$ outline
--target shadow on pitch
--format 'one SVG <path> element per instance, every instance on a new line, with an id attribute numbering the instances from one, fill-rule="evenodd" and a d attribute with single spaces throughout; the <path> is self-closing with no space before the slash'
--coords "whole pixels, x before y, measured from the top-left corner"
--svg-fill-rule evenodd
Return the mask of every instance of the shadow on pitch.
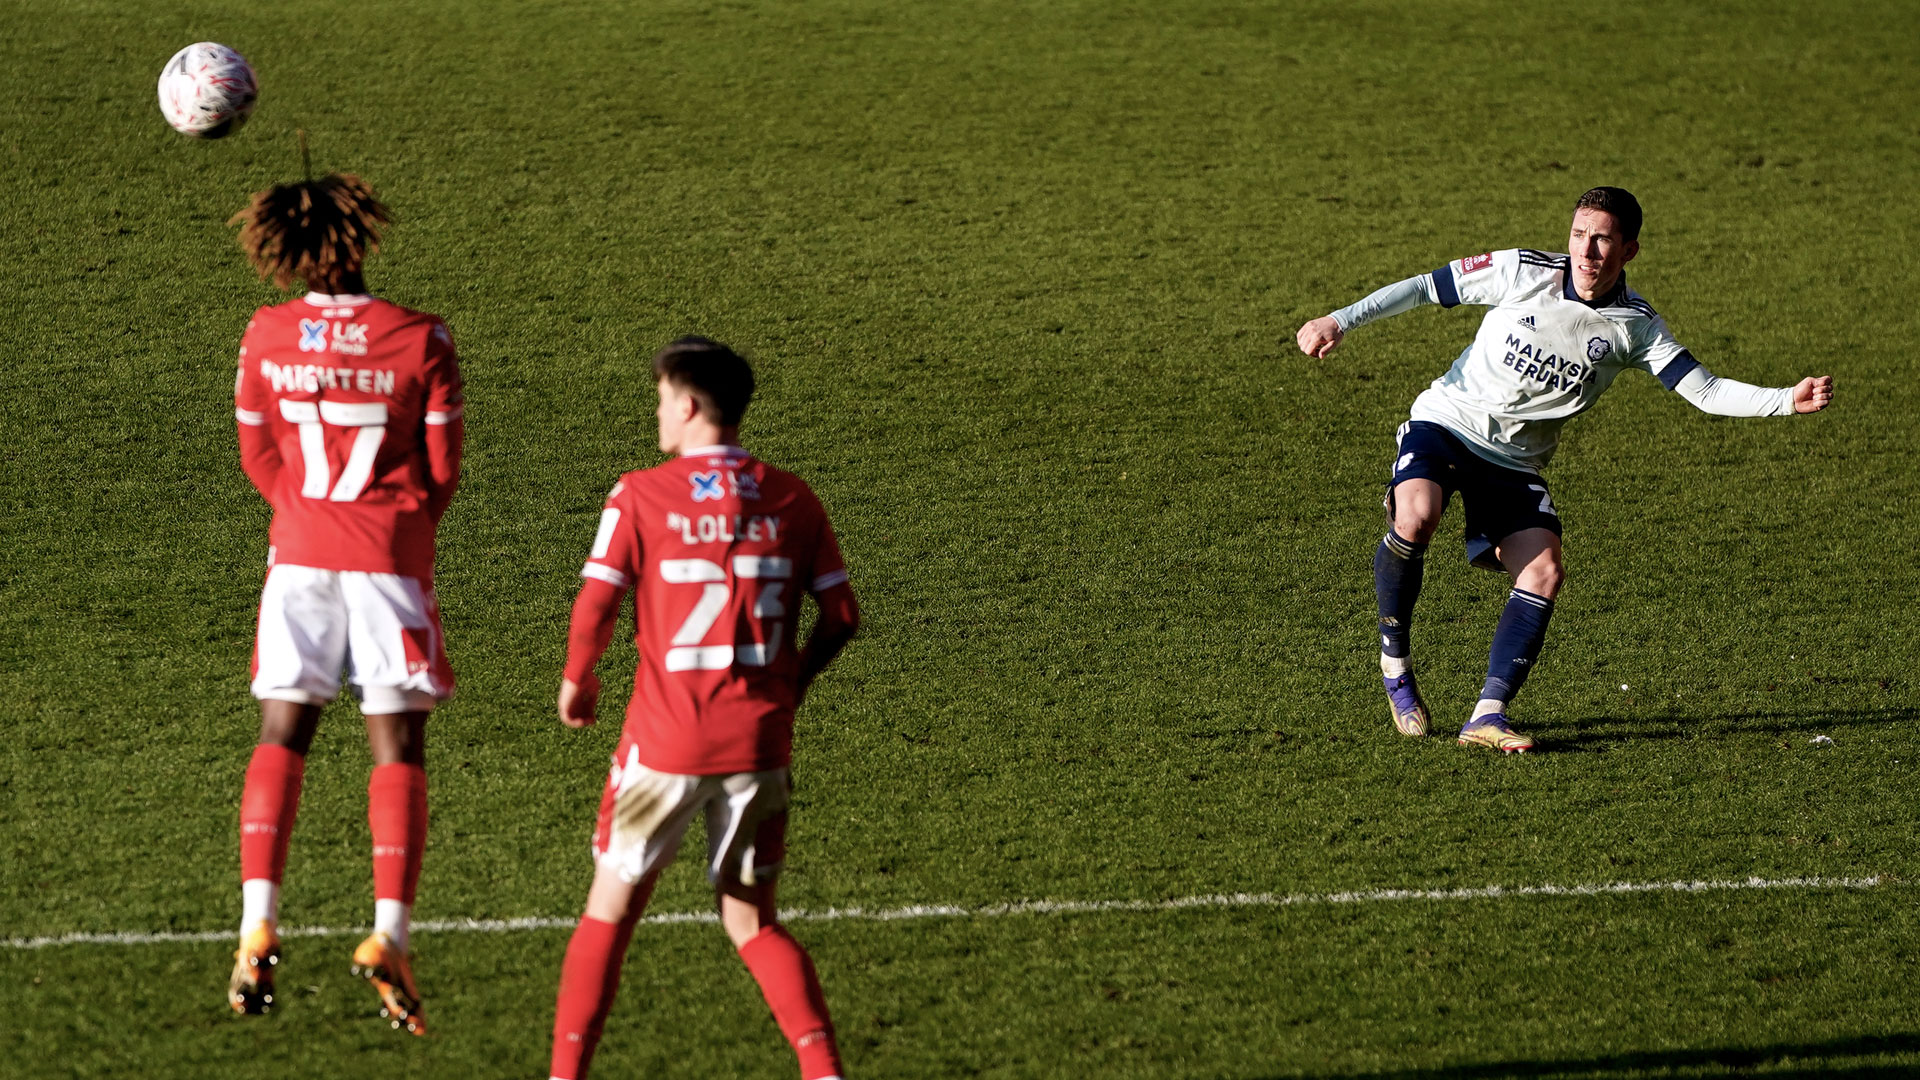
<path id="1" fill-rule="evenodd" d="M 1704 1076 L 1752 1074 L 1755 1069 L 1768 1080 L 1795 1078 L 1912 1078 L 1918 1074 L 1914 1064 L 1868 1063 L 1849 1059 L 1920 1053 L 1920 1035 L 1897 1034 L 1881 1036 L 1858 1036 L 1822 1042 L 1727 1048 L 1632 1052 L 1581 1059 L 1542 1061 L 1515 1061 L 1335 1075 L 1344 1080 L 1498 1080 L 1502 1078 L 1531 1078 L 1535 1080 L 1600 1080 L 1649 1075 Z"/>
<path id="2" fill-rule="evenodd" d="M 1872 709 L 1762 710 L 1709 716 L 1666 714 L 1634 717 L 1598 716 L 1542 725 L 1533 729 L 1541 752 L 1577 752 L 1609 749 L 1611 744 L 1751 734 L 1810 737 L 1850 729 L 1920 722 L 1920 708 L 1906 705 Z"/>

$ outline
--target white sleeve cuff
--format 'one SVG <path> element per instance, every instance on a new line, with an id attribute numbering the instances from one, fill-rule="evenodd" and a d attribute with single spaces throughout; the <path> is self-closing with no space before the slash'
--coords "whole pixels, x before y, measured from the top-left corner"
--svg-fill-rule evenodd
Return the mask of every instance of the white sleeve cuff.
<path id="1" fill-rule="evenodd" d="M 264 426 L 266 418 L 264 413 L 243 409 L 236 407 L 235 415 L 238 422 L 248 426 Z"/>
<path id="2" fill-rule="evenodd" d="M 628 576 L 622 572 L 606 565 L 589 562 L 583 566 L 581 573 L 582 578 L 588 578 L 602 581 L 623 589 L 628 587 L 630 583 Z"/>
<path id="3" fill-rule="evenodd" d="M 849 576 L 845 569 L 832 571 L 818 576 L 812 582 L 811 591 L 816 594 L 849 581 Z"/>

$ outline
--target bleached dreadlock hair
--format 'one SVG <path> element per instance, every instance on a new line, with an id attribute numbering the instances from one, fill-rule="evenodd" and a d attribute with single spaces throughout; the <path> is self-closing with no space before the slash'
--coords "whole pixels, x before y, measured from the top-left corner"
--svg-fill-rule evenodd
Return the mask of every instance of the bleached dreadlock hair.
<path id="1" fill-rule="evenodd" d="M 282 290 L 290 289 L 297 278 L 311 288 L 324 292 L 343 275 L 358 274 L 366 257 L 379 249 L 380 227 L 391 222 L 389 212 L 365 182 L 355 175 L 334 173 L 319 179 L 280 185 L 255 194 L 248 205 L 228 221 L 241 227 L 239 242 L 262 279 L 270 279 Z"/>

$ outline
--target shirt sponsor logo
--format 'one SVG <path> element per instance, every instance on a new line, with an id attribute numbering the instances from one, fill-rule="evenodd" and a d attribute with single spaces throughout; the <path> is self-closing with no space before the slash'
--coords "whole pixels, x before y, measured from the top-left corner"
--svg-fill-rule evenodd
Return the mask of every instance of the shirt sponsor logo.
<path id="1" fill-rule="evenodd" d="M 743 474 L 733 470 L 728 470 L 727 475 L 732 487 L 733 493 L 742 500 L 759 500 L 761 496 L 756 478 L 749 474 Z"/>
<path id="2" fill-rule="evenodd" d="M 722 472 L 716 471 L 690 473 L 689 478 L 692 486 L 691 497 L 693 502 L 724 499 L 725 491 L 722 481 Z"/>
<path id="3" fill-rule="evenodd" d="M 1515 370 L 1522 378 L 1544 384 L 1546 390 L 1566 389 L 1593 381 L 1595 372 L 1591 365 L 1566 360 L 1530 343 L 1524 343 L 1516 336 L 1509 334 L 1506 339 L 1507 351 L 1501 361 L 1503 365 Z"/>
<path id="4" fill-rule="evenodd" d="M 297 348 L 304 352 L 330 352 L 349 355 L 366 355 L 368 351 L 368 325 L 346 322 L 329 323 L 325 320 L 303 319 L 299 323 L 301 337 Z M 331 341 L 326 337 L 330 327 L 332 331 Z"/>
<path id="5" fill-rule="evenodd" d="M 333 324 L 334 335 L 331 345 L 333 352 L 355 355 L 366 355 L 368 351 L 368 335 L 369 327 L 365 324 L 337 322 Z"/>
<path id="6" fill-rule="evenodd" d="M 326 352 L 326 337 L 327 323 L 322 320 L 301 319 L 299 324 L 301 336 L 299 343 L 299 350 L 305 352 Z"/>
<path id="7" fill-rule="evenodd" d="M 1587 354 L 1590 360 L 1598 362 L 1604 359 L 1612 350 L 1612 343 L 1602 337 L 1594 337 L 1587 342 Z"/>
<path id="8" fill-rule="evenodd" d="M 1461 268 L 1460 273 L 1464 275 L 1473 273 L 1490 267 L 1493 262 L 1493 253 L 1487 253 L 1463 259 L 1460 264 Z"/>

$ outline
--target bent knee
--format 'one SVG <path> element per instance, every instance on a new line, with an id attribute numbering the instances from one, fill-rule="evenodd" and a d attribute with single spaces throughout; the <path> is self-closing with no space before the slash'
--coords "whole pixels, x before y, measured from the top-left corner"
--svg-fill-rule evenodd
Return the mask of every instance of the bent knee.
<path id="1" fill-rule="evenodd" d="M 1411 521 L 1397 518 L 1394 525 L 1394 532 L 1403 539 L 1413 543 L 1424 544 L 1430 543 L 1438 530 L 1439 523 L 1437 519 L 1433 520 L 1417 519 Z"/>
<path id="2" fill-rule="evenodd" d="M 1563 563 L 1557 558 L 1547 556 L 1535 560 L 1525 568 L 1516 577 L 1515 583 L 1518 588 L 1549 599 L 1555 598 L 1566 582 L 1566 571 Z"/>
<path id="3" fill-rule="evenodd" d="M 1403 539 L 1415 543 L 1429 543 L 1437 532 L 1446 506 L 1446 492 L 1437 482 L 1415 478 L 1394 485 L 1390 498 L 1393 531 Z"/>
<path id="4" fill-rule="evenodd" d="M 1442 518 L 1443 504 L 1435 500 L 1423 498 L 1396 499 L 1393 518 L 1393 531 L 1404 540 L 1416 543 L 1429 543 L 1437 532 Z"/>
<path id="5" fill-rule="evenodd" d="M 1430 543 L 1437 532 L 1440 524 L 1440 515 L 1437 511 L 1430 514 L 1422 514 L 1401 509 L 1394 517 L 1393 531 L 1404 540 L 1422 544 Z"/>

